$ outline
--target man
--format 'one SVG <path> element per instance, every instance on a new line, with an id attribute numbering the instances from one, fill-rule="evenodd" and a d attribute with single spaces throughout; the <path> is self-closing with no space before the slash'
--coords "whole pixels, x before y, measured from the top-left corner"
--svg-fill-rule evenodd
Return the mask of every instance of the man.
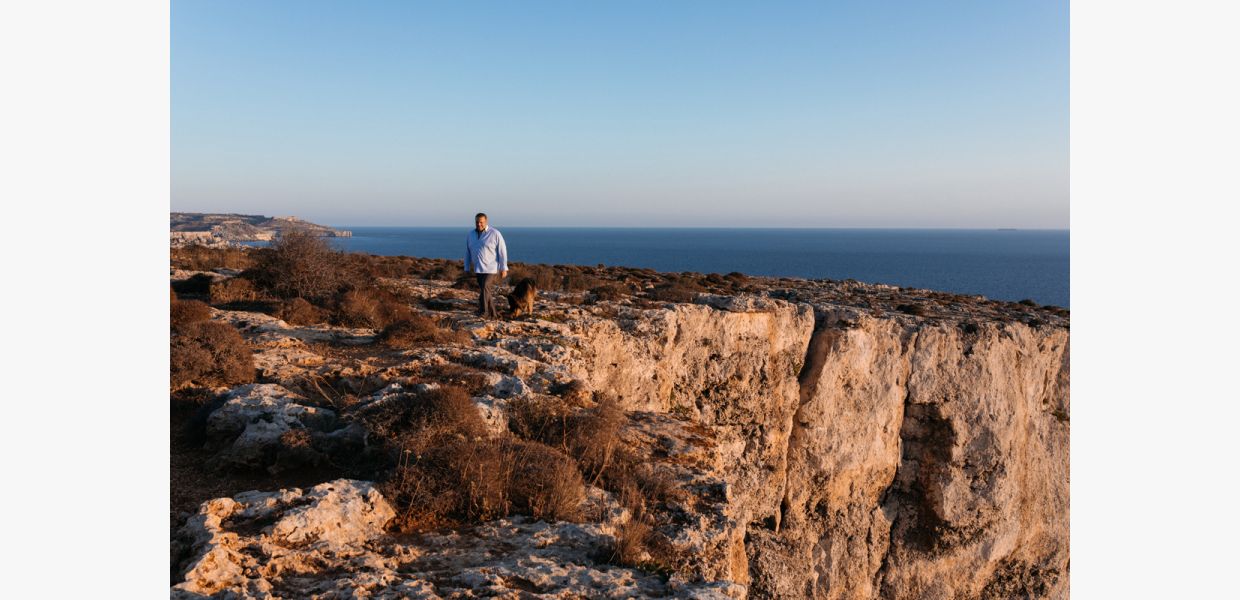
<path id="1" fill-rule="evenodd" d="M 488 319 L 499 319 L 499 313 L 495 305 L 493 285 L 500 279 L 508 277 L 507 254 L 505 242 L 499 231 L 488 226 L 488 216 L 484 213 L 478 213 L 475 217 L 475 229 L 467 234 L 467 243 L 465 261 L 465 273 L 475 273 L 480 290 L 478 315 Z"/>

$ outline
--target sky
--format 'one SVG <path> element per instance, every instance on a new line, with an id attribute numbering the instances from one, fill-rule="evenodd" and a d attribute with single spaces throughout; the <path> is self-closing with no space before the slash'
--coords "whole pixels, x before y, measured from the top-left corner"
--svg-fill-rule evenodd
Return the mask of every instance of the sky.
<path id="1" fill-rule="evenodd" d="M 924 2 L 541 1 L 487 2 L 177 0 L 171 4 L 171 210 L 291 216 L 333 226 L 470 226 L 474 212 L 487 212 L 496 226 L 1069 228 L 1068 2 L 1040 0 Z"/>

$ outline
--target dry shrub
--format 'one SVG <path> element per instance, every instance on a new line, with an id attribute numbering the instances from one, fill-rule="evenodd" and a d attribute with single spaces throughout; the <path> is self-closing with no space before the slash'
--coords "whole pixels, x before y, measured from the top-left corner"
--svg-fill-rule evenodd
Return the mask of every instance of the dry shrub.
<path id="1" fill-rule="evenodd" d="M 607 301 L 616 301 L 628 296 L 631 293 L 627 286 L 617 283 L 608 283 L 608 284 L 597 286 L 590 290 L 592 302 Z"/>
<path id="2" fill-rule="evenodd" d="M 174 389 L 190 384 L 203 385 L 231 385 L 252 382 L 256 376 L 250 347 L 235 329 L 227 324 L 209 321 L 188 323 L 172 333 L 170 345 L 170 382 Z"/>
<path id="3" fill-rule="evenodd" d="M 410 275 L 414 259 L 402 256 L 383 256 L 358 253 L 351 253 L 347 256 L 355 271 L 367 279 L 388 278 L 400 278 Z"/>
<path id="4" fill-rule="evenodd" d="M 378 338 L 380 342 L 392 347 L 408 347 L 421 344 L 441 344 L 452 343 L 467 344 L 472 341 L 472 337 L 468 332 L 455 330 L 443 327 L 433 319 L 418 314 L 414 314 L 408 318 L 391 324 L 384 328 Z"/>
<path id="5" fill-rule="evenodd" d="M 580 506 L 585 497 L 585 489 L 581 473 L 572 458 L 544 444 L 520 440 L 510 440 L 507 445 L 514 464 L 513 471 L 516 476 L 510 483 L 510 493 L 515 510 L 543 520 L 577 520 L 580 516 Z"/>
<path id="6" fill-rule="evenodd" d="M 582 470 L 594 485 L 612 465 L 617 452 L 621 446 L 620 431 L 626 419 L 625 413 L 613 395 L 600 396 L 592 408 L 575 412 L 561 399 L 549 396 L 532 396 L 510 404 L 509 427 L 513 433 L 527 440 L 536 440 L 560 449 L 577 459 Z"/>
<path id="7" fill-rule="evenodd" d="M 332 319 L 338 324 L 353 327 L 382 328 L 399 321 L 409 320 L 416 316 L 411 307 L 390 293 L 378 288 L 370 287 L 346 291 L 338 297 Z"/>
<path id="8" fill-rule="evenodd" d="M 210 248 L 197 244 L 193 244 L 171 249 L 171 262 L 174 267 L 187 270 L 208 271 L 223 268 L 239 270 L 249 268 L 253 261 L 244 248 L 234 247 Z"/>
<path id="9" fill-rule="evenodd" d="M 361 282 L 354 264 L 345 253 L 333 249 L 325 239 L 307 231 L 298 229 L 285 230 L 269 247 L 257 255 L 254 267 L 249 273 L 260 287 L 282 298 L 324 298 L 350 285 Z"/>
<path id="10" fill-rule="evenodd" d="M 170 324 L 172 328 L 180 328 L 191 323 L 199 322 L 209 320 L 211 313 L 211 309 L 206 303 L 195 300 L 175 300 L 171 303 L 170 312 Z"/>
<path id="11" fill-rule="evenodd" d="M 302 298 L 294 298 L 285 301 L 280 304 L 277 310 L 276 316 L 287 323 L 300 326 L 327 323 L 330 316 L 328 312 L 314 305 Z"/>
<path id="12" fill-rule="evenodd" d="M 359 417 L 369 430 L 395 448 L 420 452 L 456 437 L 471 438 L 486 435 L 486 425 L 466 390 L 456 386 L 443 385 L 422 392 L 402 394 L 386 400 L 380 406 L 364 408 Z"/>
<path id="13" fill-rule="evenodd" d="M 697 294 L 706 290 L 694 280 L 686 278 L 665 282 L 657 285 L 646 293 L 647 297 L 653 300 L 664 302 L 688 303 L 693 301 Z"/>
<path id="14" fill-rule="evenodd" d="M 257 299 L 258 295 L 253 283 L 247 279 L 238 277 L 234 277 L 211 283 L 209 287 L 209 298 L 211 304 L 225 304 L 233 302 L 249 301 Z"/>
<path id="15" fill-rule="evenodd" d="M 423 278 L 431 280 L 442 281 L 451 281 L 456 282 L 462 279 L 465 274 L 461 265 L 454 262 L 442 261 L 424 273 Z"/>
<path id="16" fill-rule="evenodd" d="M 523 439 L 539 441 L 567 449 L 567 439 L 566 434 L 573 411 L 562 399 L 549 396 L 532 395 L 527 397 L 513 399 L 510 403 L 508 413 L 509 431 Z"/>
<path id="17" fill-rule="evenodd" d="M 588 290 L 600 286 L 603 282 L 597 278 L 583 273 L 578 268 L 570 267 L 562 267 L 559 269 L 562 273 L 561 280 L 561 288 L 565 291 L 581 291 Z"/>
<path id="18" fill-rule="evenodd" d="M 573 459 L 556 450 L 540 443 L 511 439 L 469 440 L 455 439 L 439 446 L 403 453 L 402 462 L 380 491 L 399 509 L 394 527 L 407 531 L 445 522 L 450 518 L 471 521 L 483 521 L 506 516 L 514 512 L 548 520 L 577 520 L 580 516 L 580 506 L 585 497 L 584 485 Z"/>
<path id="19" fill-rule="evenodd" d="M 652 527 L 645 519 L 632 516 L 617 528 L 615 535 L 615 540 L 608 558 L 608 562 L 624 566 L 639 566 L 646 553 L 646 548 L 652 533 Z"/>
<path id="20" fill-rule="evenodd" d="M 907 314 L 917 316 L 925 316 L 927 313 L 925 306 L 918 304 L 901 304 L 896 307 L 897 311 Z"/>
<path id="21" fill-rule="evenodd" d="M 549 392 L 564 399 L 569 405 L 576 406 L 582 406 L 591 398 L 591 394 L 585 383 L 577 378 L 564 383 L 554 384 L 550 387 Z"/>
<path id="22" fill-rule="evenodd" d="M 471 395 L 481 395 L 492 387 L 485 372 L 452 363 L 439 364 L 424 366 L 421 375 L 425 380 L 439 383 L 441 385 L 457 386 L 462 388 Z"/>
<path id="23" fill-rule="evenodd" d="M 533 280 L 535 287 L 540 290 L 551 291 L 559 291 L 562 287 L 562 276 L 557 273 L 555 267 L 539 264 L 530 265 L 513 263 L 510 268 L 510 277 L 515 281 L 527 278 Z"/>
<path id="24" fill-rule="evenodd" d="M 170 284 L 173 290 L 176 294 L 200 295 L 206 296 L 214 279 L 211 275 L 204 273 L 199 273 L 184 280 L 174 281 Z"/>

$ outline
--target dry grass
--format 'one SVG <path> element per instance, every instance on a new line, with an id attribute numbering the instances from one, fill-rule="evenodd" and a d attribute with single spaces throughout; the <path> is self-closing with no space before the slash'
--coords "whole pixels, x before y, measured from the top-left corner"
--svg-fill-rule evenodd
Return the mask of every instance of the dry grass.
<path id="1" fill-rule="evenodd" d="M 235 329 L 227 324 L 209 321 L 188 323 L 172 333 L 170 344 L 170 382 L 173 389 L 191 385 L 232 385 L 251 382 L 256 378 L 251 348 Z"/>

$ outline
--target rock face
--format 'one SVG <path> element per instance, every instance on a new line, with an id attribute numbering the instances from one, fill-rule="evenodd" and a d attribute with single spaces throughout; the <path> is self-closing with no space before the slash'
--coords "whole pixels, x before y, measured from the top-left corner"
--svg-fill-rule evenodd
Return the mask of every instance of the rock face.
<path id="1" fill-rule="evenodd" d="M 208 501 L 179 536 L 192 551 L 176 593 L 342 597 L 352 594 L 379 597 L 595 597 L 908 598 L 1067 598 L 1069 569 L 1069 332 L 1062 318 L 1007 319 L 998 308 L 917 315 L 843 305 L 810 289 L 741 297 L 700 295 L 696 303 L 643 307 L 620 303 L 594 307 L 539 303 L 544 320 L 486 322 L 455 316 L 476 338 L 475 346 L 408 350 L 410 364 L 446 364 L 487 371 L 477 403 L 498 435 L 510 403 L 573 382 L 616 396 L 629 415 L 622 437 L 690 494 L 682 504 L 668 508 L 656 524 L 683 559 L 671 579 L 590 559 L 614 535 L 614 522 L 603 518 L 578 524 L 499 520 L 466 531 L 400 539 L 385 536 L 380 525 L 391 509 L 366 482 L 337 481 L 310 488 Z M 285 325 L 252 319 L 242 334 L 270 344 L 270 379 L 293 379 L 302 361 L 324 370 L 323 361 L 277 358 L 276 348 L 302 348 Z M 267 415 L 256 420 L 323 431 L 334 428 L 298 411 L 296 398 L 274 403 L 277 388 L 234 390 L 239 407 L 257 403 Z M 238 322 L 239 314 L 218 312 L 216 318 Z"/>
<path id="2" fill-rule="evenodd" d="M 382 526 L 396 514 L 370 483 L 341 479 L 303 490 L 294 488 L 268 493 L 250 492 L 206 502 L 179 532 L 177 543 L 187 556 L 185 581 L 173 587 L 172 598 L 189 599 L 215 595 L 233 598 L 423 598 L 495 596 L 501 597 L 590 598 L 678 597 L 721 600 L 743 596 L 743 587 L 725 582 L 691 584 L 625 568 L 595 566 L 592 556 L 613 532 L 612 524 L 543 523 L 519 518 L 493 521 L 462 534 L 454 532 L 398 537 L 387 535 Z"/>

